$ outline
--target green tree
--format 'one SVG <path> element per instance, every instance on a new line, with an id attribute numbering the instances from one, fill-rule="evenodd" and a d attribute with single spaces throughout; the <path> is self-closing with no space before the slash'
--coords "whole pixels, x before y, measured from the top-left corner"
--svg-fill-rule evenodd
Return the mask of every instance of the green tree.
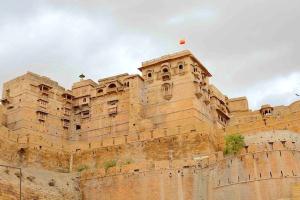
<path id="1" fill-rule="evenodd" d="M 243 148 L 245 145 L 244 138 L 245 137 L 239 134 L 231 134 L 233 135 L 229 135 L 225 136 L 225 147 L 224 152 L 226 155 L 229 154 L 235 154 L 239 152 L 241 148 Z"/>

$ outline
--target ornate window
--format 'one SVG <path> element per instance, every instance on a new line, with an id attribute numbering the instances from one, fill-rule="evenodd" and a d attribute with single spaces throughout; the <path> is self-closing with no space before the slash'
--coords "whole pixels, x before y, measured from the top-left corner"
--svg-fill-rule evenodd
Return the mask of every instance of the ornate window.
<path id="1" fill-rule="evenodd" d="M 81 116 L 83 119 L 88 118 L 90 117 L 90 113 L 89 110 L 86 110 L 81 112 Z"/>
<path id="2" fill-rule="evenodd" d="M 164 68 L 163 67 L 162 72 L 165 73 L 169 72 L 168 68 Z"/>
<path id="3" fill-rule="evenodd" d="M 116 88 L 116 85 L 113 83 L 109 85 L 108 88 Z"/>
<path id="4" fill-rule="evenodd" d="M 150 83 L 153 82 L 154 75 L 154 71 L 152 70 L 147 70 L 146 75 L 145 73 L 145 78 L 149 84 Z"/>
<path id="5" fill-rule="evenodd" d="M 172 98 L 172 85 L 169 83 L 164 83 L 163 85 L 162 83 L 161 90 L 162 94 L 164 99 L 169 100 Z"/>
<path id="6" fill-rule="evenodd" d="M 44 108 L 48 108 L 47 107 L 48 102 L 44 100 L 40 99 L 38 101 L 40 107 Z"/>
<path id="7" fill-rule="evenodd" d="M 161 71 L 162 75 L 163 76 L 161 76 L 163 81 L 165 81 L 170 80 L 171 76 L 170 71 L 169 73 L 169 68 L 167 67 L 163 67 Z"/>
<path id="8" fill-rule="evenodd" d="M 184 73 L 184 63 L 183 62 L 179 62 L 177 66 L 178 68 L 178 73 L 179 75 L 183 75 Z"/>
<path id="9" fill-rule="evenodd" d="M 112 83 L 108 85 L 107 91 L 108 93 L 113 92 L 117 92 L 117 87 L 115 83 Z"/>
<path id="10" fill-rule="evenodd" d="M 45 112 L 41 111 L 37 111 L 37 117 L 39 121 L 45 121 L 47 117 L 48 114 Z"/>
<path id="11" fill-rule="evenodd" d="M 107 102 L 108 106 L 108 112 L 109 116 L 115 116 L 118 112 L 118 102 L 120 102 L 116 99 L 112 100 L 111 100 Z"/>
<path id="12" fill-rule="evenodd" d="M 103 89 L 98 89 L 97 93 L 103 93 Z"/>

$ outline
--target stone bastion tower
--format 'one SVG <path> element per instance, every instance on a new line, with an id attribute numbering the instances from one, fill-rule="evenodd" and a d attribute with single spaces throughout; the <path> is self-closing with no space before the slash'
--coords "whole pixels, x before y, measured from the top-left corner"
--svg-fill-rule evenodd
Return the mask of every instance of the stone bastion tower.
<path id="1" fill-rule="evenodd" d="M 190 51 L 186 50 L 144 62 L 139 69 L 141 74 L 128 75 L 127 73 L 100 79 L 96 82 L 89 79 L 82 79 L 74 84 L 70 90 L 64 88 L 51 79 L 30 72 L 4 83 L 0 111 L 0 165 L 0 199 L 17 199 L 20 195 L 25 199 L 168 199 L 292 199 L 298 197 L 300 185 L 299 178 L 300 171 L 299 148 L 300 118 L 300 102 L 297 101 L 288 106 L 279 106 L 263 105 L 260 110 L 255 111 L 249 110 L 247 97 L 229 98 L 208 81 L 212 75 Z M 245 138 L 245 146 L 238 155 L 223 156 L 224 136 L 240 132 Z M 11 166 L 23 169 L 22 175 L 16 175 Z M 20 179 L 24 190 L 18 191 Z"/>

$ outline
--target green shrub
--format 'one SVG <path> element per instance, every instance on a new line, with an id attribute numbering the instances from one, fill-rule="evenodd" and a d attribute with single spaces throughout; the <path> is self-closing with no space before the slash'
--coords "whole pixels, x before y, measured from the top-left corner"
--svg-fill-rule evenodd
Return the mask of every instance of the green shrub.
<path id="1" fill-rule="evenodd" d="M 239 152 L 241 148 L 243 148 L 245 146 L 244 137 L 242 135 L 238 134 L 231 134 L 233 135 L 229 135 L 225 136 L 225 145 L 224 154 L 235 154 Z"/>
<path id="2" fill-rule="evenodd" d="M 112 167 L 115 167 L 117 163 L 117 161 L 115 160 L 107 160 L 109 161 L 105 161 L 103 164 L 103 166 L 106 172 L 107 172 L 108 169 Z"/>
<path id="3" fill-rule="evenodd" d="M 81 172 L 88 169 L 88 166 L 86 165 L 80 165 L 77 170 L 79 172 Z"/>

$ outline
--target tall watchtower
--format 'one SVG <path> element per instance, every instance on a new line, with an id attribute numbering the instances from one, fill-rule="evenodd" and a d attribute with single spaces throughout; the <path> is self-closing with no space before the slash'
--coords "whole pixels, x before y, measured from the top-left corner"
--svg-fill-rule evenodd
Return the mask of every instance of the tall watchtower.
<path id="1" fill-rule="evenodd" d="M 156 128 L 163 128 L 173 126 L 188 126 L 195 130 L 197 126 L 204 123 L 211 124 L 215 122 L 215 116 L 212 110 L 211 101 L 211 92 L 209 82 L 211 75 L 207 69 L 202 64 L 189 50 L 182 51 L 155 59 L 147 61 L 142 63 L 142 67 L 139 68 L 145 81 L 145 95 L 146 100 L 145 109 L 145 117 L 151 120 Z"/>

